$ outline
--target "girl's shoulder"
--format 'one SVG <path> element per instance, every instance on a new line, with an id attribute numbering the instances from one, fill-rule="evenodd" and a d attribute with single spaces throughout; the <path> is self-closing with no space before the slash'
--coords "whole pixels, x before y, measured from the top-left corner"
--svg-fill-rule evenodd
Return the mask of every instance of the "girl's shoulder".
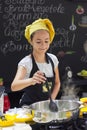
<path id="1" fill-rule="evenodd" d="M 51 59 L 53 62 L 55 66 L 59 64 L 59 60 L 58 60 L 57 56 L 51 53 L 47 53 L 47 54 Z"/>
<path id="2" fill-rule="evenodd" d="M 28 55 L 26 56 L 19 61 L 18 66 L 22 66 L 26 68 L 28 71 L 29 67 L 32 68 L 32 62 L 31 55 Z"/>
<path id="3" fill-rule="evenodd" d="M 23 62 L 27 63 L 25 62 L 30 62 L 31 60 L 31 55 L 29 55 L 25 56 L 25 57 L 21 59 L 19 63 L 22 62 L 23 64 Z"/>
<path id="4" fill-rule="evenodd" d="M 47 54 L 50 58 L 54 60 L 54 59 L 57 60 L 59 59 L 56 57 L 57 56 L 51 53 L 47 53 Z"/>
<path id="5" fill-rule="evenodd" d="M 31 55 L 28 55 L 26 56 L 19 61 L 18 66 L 18 67 L 22 66 L 23 67 L 27 70 L 26 77 L 28 78 L 31 70 L 32 68 L 32 62 Z"/>

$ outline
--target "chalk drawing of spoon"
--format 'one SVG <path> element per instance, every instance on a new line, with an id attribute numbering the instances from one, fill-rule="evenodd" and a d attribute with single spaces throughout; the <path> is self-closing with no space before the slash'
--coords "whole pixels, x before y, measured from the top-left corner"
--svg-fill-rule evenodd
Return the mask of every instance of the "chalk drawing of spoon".
<path id="1" fill-rule="evenodd" d="M 76 26 L 74 23 L 74 15 L 72 15 L 72 23 L 69 28 L 69 29 L 73 31 L 76 30 L 77 27 Z"/>

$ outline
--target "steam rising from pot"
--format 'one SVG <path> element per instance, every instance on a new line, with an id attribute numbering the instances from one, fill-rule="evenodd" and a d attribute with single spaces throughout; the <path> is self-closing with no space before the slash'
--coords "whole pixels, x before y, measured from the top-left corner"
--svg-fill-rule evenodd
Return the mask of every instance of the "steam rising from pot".
<path id="1" fill-rule="evenodd" d="M 66 101 L 66 99 L 70 100 L 68 99 L 73 100 L 79 100 L 78 97 L 78 93 L 80 90 L 80 88 L 76 87 L 75 84 L 69 83 L 71 82 L 67 80 L 63 83 L 62 88 L 62 94 L 61 99 L 65 99 Z"/>

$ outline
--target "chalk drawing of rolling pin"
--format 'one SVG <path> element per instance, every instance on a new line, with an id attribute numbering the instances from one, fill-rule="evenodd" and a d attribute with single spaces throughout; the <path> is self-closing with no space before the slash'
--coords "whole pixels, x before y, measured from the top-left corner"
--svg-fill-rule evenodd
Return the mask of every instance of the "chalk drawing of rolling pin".
<path id="1" fill-rule="evenodd" d="M 74 23 L 74 15 L 72 15 L 72 23 L 69 28 L 69 29 L 73 31 L 76 30 L 77 27 L 76 26 Z"/>

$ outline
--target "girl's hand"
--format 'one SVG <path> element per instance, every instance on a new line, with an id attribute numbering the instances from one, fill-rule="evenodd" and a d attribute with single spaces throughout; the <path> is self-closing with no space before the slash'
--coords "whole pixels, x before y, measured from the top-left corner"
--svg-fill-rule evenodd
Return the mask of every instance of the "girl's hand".
<path id="1" fill-rule="evenodd" d="M 35 85 L 36 83 L 41 84 L 41 83 L 45 83 L 46 79 L 46 77 L 45 77 L 43 72 L 39 71 L 38 71 L 35 73 L 34 74 L 32 78 L 32 84 Z"/>

